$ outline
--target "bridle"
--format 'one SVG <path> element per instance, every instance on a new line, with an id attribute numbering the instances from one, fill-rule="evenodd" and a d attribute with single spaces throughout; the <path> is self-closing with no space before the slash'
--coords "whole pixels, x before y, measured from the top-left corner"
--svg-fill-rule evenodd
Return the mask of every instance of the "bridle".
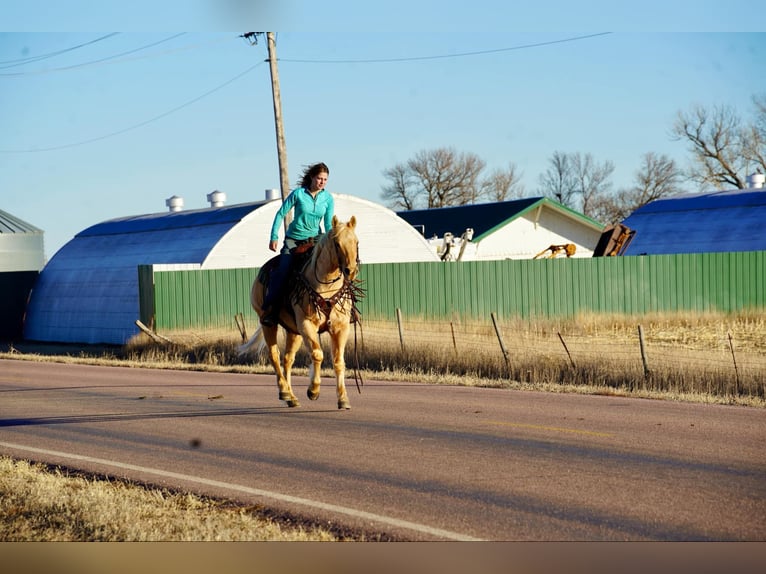
<path id="1" fill-rule="evenodd" d="M 335 252 L 336 260 L 340 271 L 340 275 L 328 281 L 324 281 L 319 278 L 317 270 L 318 261 L 319 257 L 312 257 L 313 261 L 313 272 L 315 281 L 319 284 L 324 285 L 331 285 L 344 278 L 349 279 L 350 272 L 346 261 L 341 251 L 339 243 L 334 237 L 332 241 Z M 357 270 L 361 262 L 357 248 L 356 264 Z"/>

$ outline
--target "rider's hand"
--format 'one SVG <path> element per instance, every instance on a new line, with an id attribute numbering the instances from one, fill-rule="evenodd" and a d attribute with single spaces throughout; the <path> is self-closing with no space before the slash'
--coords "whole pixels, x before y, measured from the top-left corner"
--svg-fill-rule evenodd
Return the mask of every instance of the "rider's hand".
<path id="1" fill-rule="evenodd" d="M 277 251 L 278 243 L 277 241 L 270 241 L 269 244 L 269 249 L 272 251 Z"/>

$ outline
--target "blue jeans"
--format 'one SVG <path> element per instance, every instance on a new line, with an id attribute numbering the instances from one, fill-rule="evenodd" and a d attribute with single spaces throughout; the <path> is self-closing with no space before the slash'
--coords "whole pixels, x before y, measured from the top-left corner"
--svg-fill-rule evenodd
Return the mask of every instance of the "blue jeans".
<path id="1" fill-rule="evenodd" d="M 275 304 L 279 302 L 282 292 L 283 285 L 292 265 L 293 256 L 288 242 L 293 243 L 289 237 L 281 249 L 277 267 L 272 271 L 263 304 L 263 308 L 268 311 L 272 311 Z"/>

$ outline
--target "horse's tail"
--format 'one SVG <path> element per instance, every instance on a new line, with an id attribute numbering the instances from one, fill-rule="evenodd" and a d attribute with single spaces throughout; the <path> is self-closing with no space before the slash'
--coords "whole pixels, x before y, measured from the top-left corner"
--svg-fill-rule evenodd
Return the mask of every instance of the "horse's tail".
<path id="1" fill-rule="evenodd" d="M 266 344 L 261 325 L 258 328 L 249 340 L 249 341 L 238 347 L 238 355 L 241 356 L 255 352 L 255 354 L 260 354 L 264 351 Z"/>

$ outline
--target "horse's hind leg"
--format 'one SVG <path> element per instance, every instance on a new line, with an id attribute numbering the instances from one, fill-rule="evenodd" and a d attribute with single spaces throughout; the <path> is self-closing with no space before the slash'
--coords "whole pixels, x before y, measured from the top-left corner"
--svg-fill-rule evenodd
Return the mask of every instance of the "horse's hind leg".
<path id="1" fill-rule="evenodd" d="M 301 336 L 293 333 L 287 332 L 286 337 L 286 344 L 284 358 L 284 365 L 285 383 L 284 387 L 280 387 L 280 400 L 286 400 L 289 406 L 294 407 L 300 406 L 297 398 L 293 392 L 291 382 L 291 372 L 295 359 L 296 354 L 302 342 Z"/>
<path id="2" fill-rule="evenodd" d="M 299 402 L 293 393 L 290 384 L 288 370 L 283 371 L 280 362 L 280 355 L 277 343 L 277 326 L 262 326 L 264 338 L 268 348 L 269 357 L 277 377 L 277 383 L 279 390 L 279 399 L 287 402 L 288 406 L 293 407 L 299 406 Z M 287 364 L 287 349 L 286 351 L 285 361 Z"/>

